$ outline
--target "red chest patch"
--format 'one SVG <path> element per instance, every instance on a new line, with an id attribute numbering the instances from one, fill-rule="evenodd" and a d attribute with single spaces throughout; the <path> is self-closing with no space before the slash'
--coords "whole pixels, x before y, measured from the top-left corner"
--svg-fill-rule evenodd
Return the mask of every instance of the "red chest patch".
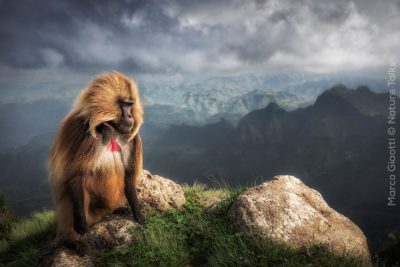
<path id="1" fill-rule="evenodd" d="M 118 143 L 115 138 L 111 138 L 111 140 L 108 146 L 107 145 L 107 150 L 113 152 L 121 152 L 121 148 L 119 144 Z"/>

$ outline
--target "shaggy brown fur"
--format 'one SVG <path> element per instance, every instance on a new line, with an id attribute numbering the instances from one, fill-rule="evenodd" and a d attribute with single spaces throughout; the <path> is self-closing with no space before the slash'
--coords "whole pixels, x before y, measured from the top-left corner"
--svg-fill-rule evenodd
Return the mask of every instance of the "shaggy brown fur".
<path id="1" fill-rule="evenodd" d="M 61 234 L 66 241 L 79 241 L 79 236 L 87 231 L 87 227 L 97 222 L 117 208 L 123 206 L 127 201 L 130 205 L 133 215 L 138 222 L 143 223 L 143 218 L 140 213 L 136 190 L 142 171 L 142 148 L 140 136 L 138 132 L 143 120 L 143 110 L 135 82 L 116 72 L 101 75 L 94 80 L 83 90 L 71 112 L 66 116 L 61 125 L 49 156 L 49 179 L 51 184 L 56 218 L 56 234 Z M 130 112 L 133 118 L 133 127 L 128 133 L 121 133 L 114 127 L 105 127 L 111 123 L 117 124 L 121 120 L 122 114 L 119 101 L 126 99 L 133 102 Z M 110 138 L 117 141 L 120 151 L 110 150 Z"/>

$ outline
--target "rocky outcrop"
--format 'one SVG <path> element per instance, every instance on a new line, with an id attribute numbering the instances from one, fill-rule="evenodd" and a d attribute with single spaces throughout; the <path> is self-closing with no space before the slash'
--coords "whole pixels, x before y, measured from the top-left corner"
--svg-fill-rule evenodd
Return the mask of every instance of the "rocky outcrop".
<path id="1" fill-rule="evenodd" d="M 70 249 L 63 246 L 58 238 L 55 239 L 49 249 L 41 258 L 38 266 L 69 267 L 93 266 L 93 259 L 98 256 L 100 256 L 102 252 L 107 251 L 119 246 L 129 244 L 132 240 L 132 236 L 130 233 L 130 228 L 139 226 L 130 217 L 126 216 L 122 217 L 120 216 L 112 215 L 104 221 L 92 226 L 89 232 L 82 237 L 81 244 L 81 252 L 85 255 L 79 255 L 77 250 Z"/>
<path id="2" fill-rule="evenodd" d="M 173 181 L 163 177 L 157 175 L 153 175 L 148 171 L 144 170 L 142 174 L 142 179 L 137 189 L 138 191 L 139 198 L 142 202 L 144 210 L 150 211 L 156 211 L 165 210 L 173 208 L 182 208 L 185 202 L 184 194 L 181 186 Z"/>
<path id="3" fill-rule="evenodd" d="M 339 255 L 344 253 L 363 257 L 367 266 L 371 263 L 366 238 L 361 230 L 351 221 L 328 206 L 322 197 L 320 193 L 306 186 L 298 179 L 292 176 L 276 176 L 273 180 L 249 189 L 240 195 L 230 209 L 229 214 L 233 222 L 247 232 L 271 240 L 285 243 L 295 248 L 317 245 L 325 245 L 335 253 Z M 130 233 L 130 228 L 141 227 L 128 215 L 119 215 L 113 214 L 91 227 L 89 231 L 82 237 L 81 244 L 85 254 L 81 257 L 78 252 L 65 247 L 56 239 L 47 253 L 41 258 L 39 266 L 53 266 L 57 267 L 72 266 L 92 266 L 95 259 L 105 252 L 130 243 L 134 237 Z M 183 207 L 185 200 L 181 186 L 165 178 L 143 171 L 142 180 L 138 187 L 139 197 L 142 201 L 146 210 L 152 212 Z M 221 203 L 224 193 L 215 191 L 199 193 L 199 201 L 204 204 L 207 211 L 213 212 Z"/>
<path id="4" fill-rule="evenodd" d="M 104 219 L 103 221 L 92 226 L 89 231 L 82 237 L 81 246 L 85 256 L 79 255 L 78 250 L 72 250 L 64 246 L 59 238 L 55 239 L 46 253 L 45 252 L 39 261 L 39 266 L 69 267 L 82 266 L 93 266 L 93 260 L 102 253 L 113 249 L 117 247 L 129 244 L 133 240 L 129 230 L 134 227 L 140 227 L 127 212 L 127 209 L 121 209 L 122 215 L 113 214 Z M 181 208 L 185 202 L 183 191 L 181 186 L 168 179 L 157 175 L 153 175 L 147 171 L 143 171 L 141 183 L 138 187 L 139 198 L 143 204 L 143 208 L 147 211 L 157 211 L 166 210 L 172 208 Z"/>
<path id="5" fill-rule="evenodd" d="M 229 215 L 237 225 L 249 233 L 276 241 L 285 243 L 296 248 L 321 244 L 325 245 L 338 255 L 343 253 L 361 256 L 366 259 L 366 263 L 371 261 L 366 238 L 362 231 L 350 220 L 341 214 L 330 208 L 323 198 L 320 193 L 306 186 L 298 179 L 292 176 L 276 176 L 272 180 L 255 187 L 249 189 L 240 195 L 231 207 Z"/>

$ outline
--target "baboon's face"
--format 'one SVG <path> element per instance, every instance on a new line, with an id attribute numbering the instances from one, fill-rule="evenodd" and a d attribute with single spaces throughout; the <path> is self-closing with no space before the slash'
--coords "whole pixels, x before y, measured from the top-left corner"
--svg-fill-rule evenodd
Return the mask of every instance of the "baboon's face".
<path id="1" fill-rule="evenodd" d="M 119 110 L 119 114 L 118 119 L 109 121 L 104 123 L 106 125 L 105 126 L 114 128 L 116 131 L 122 134 L 126 134 L 130 132 L 133 128 L 134 124 L 134 119 L 132 114 L 133 110 L 134 100 L 129 98 L 130 99 L 120 99 L 118 100 L 116 105 L 118 105 Z"/>
<path id="2" fill-rule="evenodd" d="M 82 110 L 81 114 L 87 118 L 89 125 L 89 130 L 94 137 L 96 137 L 96 132 L 100 134 L 102 129 L 112 129 L 121 134 L 127 135 L 128 139 L 132 139 L 137 132 L 143 120 L 143 110 L 136 85 L 133 81 L 118 73 L 111 73 L 100 76 L 91 82 L 82 94 L 78 105 Z"/>

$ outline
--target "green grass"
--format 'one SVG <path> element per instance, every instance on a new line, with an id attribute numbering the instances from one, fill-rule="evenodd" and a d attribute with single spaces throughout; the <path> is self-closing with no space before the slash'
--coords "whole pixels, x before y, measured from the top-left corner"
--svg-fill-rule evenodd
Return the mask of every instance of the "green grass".
<path id="1" fill-rule="evenodd" d="M 2 240 L 6 238 L 9 234 L 12 228 L 12 225 L 18 221 L 18 217 L 11 213 L 5 206 L 4 196 L 0 193 L 0 248 L 2 245 Z"/>
<path id="2" fill-rule="evenodd" d="M 118 248 L 104 254 L 96 259 L 95 266 L 241 266 L 360 266 L 361 262 L 357 258 L 347 257 L 335 257 L 325 247 L 315 247 L 308 249 L 293 250 L 283 244 L 279 244 L 247 235 L 235 227 L 230 221 L 227 214 L 232 203 L 243 189 L 209 189 L 205 186 L 200 184 L 189 185 L 183 186 L 187 203 L 182 210 L 173 210 L 161 213 L 147 213 L 145 226 L 132 229 L 133 241 L 130 245 Z M 29 219 L 24 220 L 18 219 L 0 205 L 0 209 L 6 216 L 0 217 L 0 225 L 4 231 L 0 237 L 0 266 L 34 266 L 38 258 L 50 241 L 54 222 L 54 214 L 50 211 L 36 213 Z M 206 207 L 209 199 L 223 201 L 212 209 Z"/>
<path id="3" fill-rule="evenodd" d="M 241 191 L 240 189 L 206 190 L 205 186 L 196 184 L 192 186 L 184 186 L 186 201 L 184 209 L 155 214 L 147 214 L 144 228 L 136 228 L 132 230 L 134 240 L 131 245 L 117 249 L 104 255 L 95 261 L 95 266 L 239 266 L 361 266 L 361 260 L 346 256 L 341 257 L 333 256 L 325 247 L 315 247 L 307 249 L 294 250 L 284 245 L 248 236 L 232 225 L 227 215 L 229 208 L 234 200 Z M 222 198 L 222 203 L 215 209 L 211 211 L 205 208 L 202 200 L 208 196 Z"/>
<path id="4" fill-rule="evenodd" d="M 32 218 L 25 220 L 19 220 L 11 224 L 9 233 L 2 236 L 0 240 L 0 266 L 35 266 L 36 263 L 43 249 L 49 244 L 53 229 L 54 221 L 54 215 L 52 211 L 45 211 L 32 214 Z"/>

